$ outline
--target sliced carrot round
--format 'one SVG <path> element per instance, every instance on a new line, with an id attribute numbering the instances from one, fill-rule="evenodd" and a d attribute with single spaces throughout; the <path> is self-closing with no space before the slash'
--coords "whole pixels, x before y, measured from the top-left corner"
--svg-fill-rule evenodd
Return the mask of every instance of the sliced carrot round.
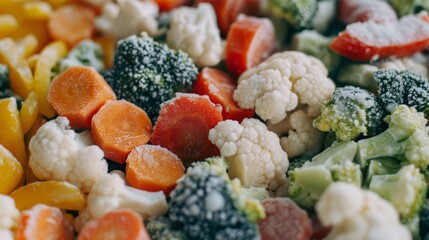
<path id="1" fill-rule="evenodd" d="M 73 232 L 72 227 L 68 221 L 64 217 L 60 210 L 57 208 L 41 204 L 39 204 L 28 210 L 22 212 L 22 214 L 19 227 L 18 227 L 15 240 L 49 239 L 52 240 L 73 240 Z"/>
<path id="2" fill-rule="evenodd" d="M 170 191 L 174 188 L 178 179 L 184 175 L 184 168 L 183 164 L 176 154 L 173 153 L 167 149 L 159 146 L 149 145 L 142 145 L 144 146 L 139 146 L 132 150 L 126 161 L 126 181 L 133 187 L 144 190 L 153 192 L 158 191 L 162 191 L 168 195 Z"/>
<path id="3" fill-rule="evenodd" d="M 143 224 L 142 218 L 137 214 L 129 210 L 116 210 L 118 211 L 113 211 L 106 214 L 99 219 L 88 222 L 83 228 L 78 236 L 77 240 L 115 240 L 119 239 L 134 240 L 151 240 Z"/>
<path id="4" fill-rule="evenodd" d="M 92 117 L 107 100 L 115 100 L 116 96 L 112 89 L 98 72 L 94 68 L 81 66 L 75 66 L 66 70 L 55 79 L 51 85 L 48 95 L 48 101 L 52 106 L 58 115 L 68 117 L 70 124 L 73 128 L 90 128 Z"/>
<path id="5" fill-rule="evenodd" d="M 105 153 L 105 157 L 113 161 L 123 164 L 131 150 L 136 147 L 148 143 L 152 132 L 152 123 L 144 110 L 129 102 L 124 100 L 118 100 L 116 101 L 107 101 L 94 116 L 92 120 L 92 127 L 91 131 L 95 142 Z"/>
<path id="6" fill-rule="evenodd" d="M 183 162 L 185 166 L 189 166 L 193 162 L 203 160 L 208 157 L 219 155 L 219 149 L 209 141 L 208 136 L 209 131 L 219 122 L 223 120 L 220 108 L 213 104 L 207 96 L 202 96 L 195 94 L 179 94 L 173 99 L 163 104 L 160 111 L 160 115 L 155 126 L 151 142 L 155 145 L 159 145 L 168 149 L 177 155 Z"/>

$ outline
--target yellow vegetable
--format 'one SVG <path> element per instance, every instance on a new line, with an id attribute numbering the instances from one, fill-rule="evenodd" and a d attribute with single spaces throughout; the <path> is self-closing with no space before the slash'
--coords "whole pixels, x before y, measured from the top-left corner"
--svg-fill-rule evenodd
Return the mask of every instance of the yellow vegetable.
<path id="1" fill-rule="evenodd" d="M 49 18 L 49 14 L 52 12 L 52 8 L 50 4 L 45 2 L 27 2 L 23 5 L 25 17 L 32 20 L 45 20 Z"/>
<path id="2" fill-rule="evenodd" d="M 7 14 L 4 14 L 0 15 L 0 35 L 3 35 L 8 33 L 18 28 L 18 23 L 16 19 L 13 15 Z"/>
<path id="3" fill-rule="evenodd" d="M 41 181 L 28 184 L 13 191 L 10 195 L 15 201 L 16 207 L 21 211 L 28 209 L 32 207 L 37 204 L 43 204 L 62 209 L 69 210 L 80 210 L 84 208 L 86 203 L 85 197 L 83 193 L 75 186 L 67 182 L 57 181 Z"/>
<path id="4" fill-rule="evenodd" d="M 33 34 L 29 34 L 23 38 L 19 41 L 17 43 L 24 58 L 26 58 L 32 55 L 36 52 L 38 45 L 38 40 Z"/>
<path id="5" fill-rule="evenodd" d="M 28 132 L 33 125 L 35 123 L 39 113 L 38 105 L 37 96 L 35 92 L 31 92 L 27 98 L 22 105 L 21 109 L 19 113 L 22 127 L 24 134 Z"/>
<path id="6" fill-rule="evenodd" d="M 17 159 L 4 147 L 0 144 L 0 194 L 9 194 L 15 187 L 19 182 L 23 174 L 23 170 L 21 165 Z"/>
<path id="7" fill-rule="evenodd" d="M 51 81 L 51 68 L 55 65 L 56 61 L 64 57 L 67 53 L 67 47 L 65 43 L 60 41 L 56 41 L 47 45 L 42 51 L 37 62 L 35 70 L 34 79 L 34 88 L 37 95 L 38 101 L 39 111 L 44 117 L 51 118 L 55 116 L 55 112 L 51 106 L 48 102 L 47 97 Z"/>

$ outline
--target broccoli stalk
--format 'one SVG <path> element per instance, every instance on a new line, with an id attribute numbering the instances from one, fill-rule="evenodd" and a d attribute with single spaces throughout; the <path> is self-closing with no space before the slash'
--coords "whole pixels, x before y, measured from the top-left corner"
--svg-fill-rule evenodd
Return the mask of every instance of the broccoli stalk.
<path id="1" fill-rule="evenodd" d="M 358 159 L 362 168 L 366 167 L 368 160 L 380 157 L 393 157 L 409 161 L 409 162 L 424 170 L 429 164 L 429 137 L 425 129 L 425 125 L 427 121 L 424 117 L 422 113 L 418 113 L 414 108 L 410 108 L 405 105 L 400 105 L 394 109 L 391 115 L 387 116 L 385 120 L 389 125 L 388 129 L 380 134 L 371 138 L 361 140 L 357 143 L 359 144 Z"/>
<path id="2" fill-rule="evenodd" d="M 367 89 L 371 91 L 377 89 L 377 84 L 373 76 L 374 72 L 378 71 L 378 67 L 369 64 L 357 63 L 347 63 L 341 66 L 336 79 L 341 85 L 350 85 Z"/>
<path id="3" fill-rule="evenodd" d="M 306 28 L 311 27 L 313 18 L 316 14 L 318 5 L 316 0 L 269 0 L 269 8 L 270 12 L 274 17 L 283 18 L 295 28 Z"/>
<path id="4" fill-rule="evenodd" d="M 399 171 L 403 165 L 403 164 L 404 163 L 397 159 L 391 158 L 378 158 L 370 161 L 366 174 L 365 182 L 369 185 L 370 182 L 372 178 L 372 176 L 377 175 L 393 174 Z"/>
<path id="5" fill-rule="evenodd" d="M 302 167 L 289 171 L 290 185 L 288 191 L 289 197 L 304 208 L 311 209 L 324 191 L 330 184 L 336 181 L 349 182 L 360 186 L 362 181 L 362 173 L 358 164 L 353 163 L 357 150 L 357 143 L 352 141 L 344 141 L 333 145 L 314 157 L 311 161 L 306 162 Z"/>
<path id="6" fill-rule="evenodd" d="M 183 226 L 179 225 L 178 225 L 173 222 L 167 217 L 162 216 L 151 220 L 147 222 L 146 223 L 145 225 L 149 235 L 150 235 L 151 239 L 152 240 L 166 240 L 164 239 L 173 240 L 185 240 L 187 239 L 186 234 L 182 231 L 181 227 Z"/>

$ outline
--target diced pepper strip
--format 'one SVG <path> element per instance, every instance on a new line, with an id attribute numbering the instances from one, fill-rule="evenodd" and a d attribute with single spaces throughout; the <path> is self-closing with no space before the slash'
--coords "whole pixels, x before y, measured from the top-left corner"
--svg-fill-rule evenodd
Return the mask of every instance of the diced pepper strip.
<path id="1" fill-rule="evenodd" d="M 0 35 L 6 34 L 6 33 L 11 31 L 17 28 L 18 27 L 18 23 L 16 19 L 13 15 L 7 14 L 3 14 L 5 15 L 0 15 Z"/>
<path id="2" fill-rule="evenodd" d="M 57 41 L 52 43 L 51 43 L 44 48 L 41 53 L 35 69 L 34 84 L 35 91 L 37 95 L 38 99 L 39 111 L 43 116 L 50 118 L 54 117 L 55 113 L 53 109 L 49 103 L 47 97 L 51 81 L 51 69 L 55 64 L 57 60 L 64 57 L 67 53 L 67 45 L 63 42 Z"/>
<path id="3" fill-rule="evenodd" d="M 22 54 L 24 58 L 28 57 L 34 54 L 35 54 L 36 51 L 38 47 L 38 40 L 33 34 L 29 34 L 26 36 L 17 43 Z"/>
<path id="4" fill-rule="evenodd" d="M 1 161 L 0 168 L 0 194 L 9 194 L 19 182 L 23 174 L 23 170 L 21 165 L 17 159 L 2 145 L 0 143 L 0 163 Z"/>
<path id="5" fill-rule="evenodd" d="M 30 130 L 30 129 L 36 121 L 39 113 L 38 106 L 37 96 L 35 92 L 31 92 L 27 98 L 22 105 L 22 106 L 19 113 L 21 123 L 24 134 Z"/>
<path id="6" fill-rule="evenodd" d="M 43 20 L 48 19 L 48 18 L 52 11 L 52 7 L 49 3 L 43 2 L 25 2 L 23 6 L 25 17 L 32 20 Z"/>

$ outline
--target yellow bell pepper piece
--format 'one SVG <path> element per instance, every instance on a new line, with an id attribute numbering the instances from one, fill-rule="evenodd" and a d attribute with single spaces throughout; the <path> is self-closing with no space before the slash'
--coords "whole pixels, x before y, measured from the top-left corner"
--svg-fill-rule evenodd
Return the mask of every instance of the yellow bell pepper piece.
<path id="1" fill-rule="evenodd" d="M 37 96 L 35 92 L 31 92 L 27 98 L 22 105 L 21 109 L 19 113 L 20 118 L 22 127 L 24 134 L 28 132 L 35 122 L 38 116 L 39 112 L 38 105 Z"/>
<path id="2" fill-rule="evenodd" d="M 99 44 L 102 48 L 104 53 L 104 63 L 106 67 L 107 68 L 111 68 L 113 64 L 114 57 L 116 45 L 116 41 L 114 39 L 107 37 L 102 37 L 98 38 L 95 38 L 94 41 Z"/>
<path id="3" fill-rule="evenodd" d="M 10 73 L 10 86 L 12 90 L 17 94 L 25 99 L 28 95 L 34 88 L 33 77 L 32 73 L 25 59 L 21 54 L 19 49 L 13 40 L 9 38 L 0 40 L 0 62 L 5 64 L 9 67 Z"/>
<path id="4" fill-rule="evenodd" d="M 53 10 L 52 11 L 52 7 L 49 3 L 43 2 L 27 2 L 23 4 L 24 13 L 26 18 L 32 20 L 45 20 L 49 18 L 49 16 Z"/>
<path id="5" fill-rule="evenodd" d="M 34 54 L 35 54 L 36 51 L 38 47 L 38 40 L 33 34 L 29 34 L 17 42 L 18 45 L 20 50 L 23 57 L 26 58 Z"/>
<path id="6" fill-rule="evenodd" d="M 67 182 L 59 181 L 41 181 L 28 184 L 13 191 L 10 195 L 15 201 L 16 206 L 18 210 L 22 211 L 30 208 L 37 204 L 43 204 L 62 209 L 71 210 L 80 210 L 84 208 L 86 203 L 85 196 L 80 190 L 79 188 Z"/>
<path id="7" fill-rule="evenodd" d="M 37 64 L 37 62 L 40 56 L 39 54 L 34 54 L 36 55 L 33 55 L 28 58 L 27 59 L 27 64 L 28 64 L 30 68 L 33 72 L 34 74 L 34 70 Z"/>
<path id="8" fill-rule="evenodd" d="M 3 35 L 8 33 L 18 28 L 18 23 L 16 19 L 13 15 L 8 14 L 0 15 L 0 35 Z"/>
<path id="9" fill-rule="evenodd" d="M 15 187 L 19 182 L 23 174 L 23 170 L 21 165 L 17 159 L 4 147 L 0 144 L 0 194 L 9 194 Z"/>
<path id="10" fill-rule="evenodd" d="M 44 48 L 40 54 L 39 60 L 37 62 L 35 70 L 34 83 L 34 88 L 38 98 L 39 111 L 44 117 L 51 118 L 55 116 L 55 112 L 49 103 L 47 97 L 51 81 L 51 69 L 59 59 L 63 58 L 67 53 L 67 45 L 63 42 L 57 41 L 52 43 L 51 43 Z"/>

